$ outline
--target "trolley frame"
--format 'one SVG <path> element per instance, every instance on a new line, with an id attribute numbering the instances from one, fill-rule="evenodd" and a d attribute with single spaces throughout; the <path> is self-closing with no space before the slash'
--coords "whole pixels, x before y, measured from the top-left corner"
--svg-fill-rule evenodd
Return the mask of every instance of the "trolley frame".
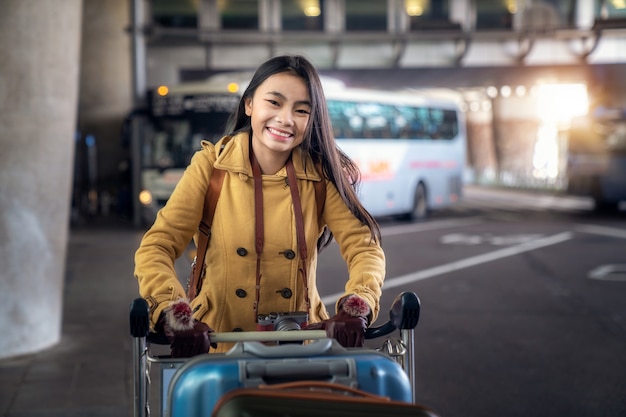
<path id="1" fill-rule="evenodd" d="M 161 415 L 168 386 L 173 374 L 188 358 L 177 359 L 167 355 L 160 355 L 153 352 L 152 345 L 167 345 L 167 339 L 162 335 L 151 333 L 149 329 L 149 310 L 147 302 L 142 298 L 136 298 L 130 304 L 130 332 L 133 339 L 132 349 L 133 365 L 134 417 L 151 417 L 149 395 L 151 379 L 150 374 L 152 364 L 159 367 L 161 393 Z M 365 339 L 375 339 L 387 336 L 398 330 L 400 338 L 387 337 L 377 350 L 383 352 L 400 365 L 410 381 L 412 393 L 412 402 L 415 403 L 415 329 L 419 320 L 421 306 L 418 296 L 412 292 L 402 292 L 395 299 L 389 312 L 389 320 L 381 326 L 367 328 Z M 298 331 L 273 331 L 229 332 L 215 333 L 211 334 L 211 341 L 216 343 L 231 342 L 288 342 L 323 339 L 328 337 L 324 330 L 302 330 Z"/>

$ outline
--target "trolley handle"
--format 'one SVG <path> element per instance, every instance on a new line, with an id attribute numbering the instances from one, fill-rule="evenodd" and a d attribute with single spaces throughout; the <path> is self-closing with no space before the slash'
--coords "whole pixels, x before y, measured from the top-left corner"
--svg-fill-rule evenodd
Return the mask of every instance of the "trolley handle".
<path id="1" fill-rule="evenodd" d="M 385 336 L 396 330 L 414 329 L 418 324 L 420 312 L 420 301 L 416 294 L 412 292 L 401 292 L 394 300 L 391 308 L 389 312 L 389 320 L 380 326 L 367 328 L 365 336 L 366 339 L 373 339 Z M 130 333 L 134 338 L 146 337 L 149 343 L 161 345 L 169 343 L 164 334 L 160 333 L 153 333 L 149 331 L 149 308 L 145 299 L 141 298 L 135 298 L 130 305 Z"/>
<path id="2" fill-rule="evenodd" d="M 136 338 L 147 337 L 149 334 L 149 307 L 147 301 L 142 298 L 135 298 L 130 305 L 130 330 L 131 336 Z"/>
<path id="3" fill-rule="evenodd" d="M 414 329 L 418 324 L 421 306 L 420 300 L 414 292 L 401 292 L 394 300 L 391 308 L 389 312 L 389 320 L 382 325 L 377 327 L 371 327 L 366 330 L 365 339 L 373 339 L 385 336 L 397 329 L 402 330 Z"/>

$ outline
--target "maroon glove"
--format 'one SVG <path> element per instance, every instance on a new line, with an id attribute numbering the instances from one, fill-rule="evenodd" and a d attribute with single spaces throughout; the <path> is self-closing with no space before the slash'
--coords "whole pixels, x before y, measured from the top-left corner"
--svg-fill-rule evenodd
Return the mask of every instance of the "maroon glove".
<path id="1" fill-rule="evenodd" d="M 190 357 L 208 352 L 211 345 L 210 337 L 209 333 L 214 331 L 204 323 L 193 319 L 191 307 L 187 301 L 181 299 L 171 304 L 165 311 L 163 323 L 163 330 L 170 343 L 172 358 L 183 358 Z"/>
<path id="2" fill-rule="evenodd" d="M 363 347 L 365 338 L 365 334 L 368 324 L 368 316 L 371 310 L 367 303 L 361 298 L 355 295 L 350 295 L 341 302 L 338 313 L 333 317 L 327 320 L 307 326 L 305 330 L 326 330 L 328 337 L 336 339 L 338 343 L 345 347 Z"/>

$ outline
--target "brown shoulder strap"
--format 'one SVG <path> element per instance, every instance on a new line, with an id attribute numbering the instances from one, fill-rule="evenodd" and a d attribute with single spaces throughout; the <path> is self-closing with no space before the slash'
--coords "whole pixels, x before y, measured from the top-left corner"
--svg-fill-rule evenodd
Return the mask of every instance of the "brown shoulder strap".
<path id="1" fill-rule="evenodd" d="M 217 168 L 213 167 L 203 206 L 203 215 L 198 227 L 198 239 L 196 256 L 192 264 L 192 269 L 187 288 L 187 297 L 191 300 L 195 298 L 200 291 L 205 271 L 205 257 L 211 235 L 211 228 L 216 207 L 222 187 L 225 171 Z M 218 156 L 231 138 L 225 138 L 222 142 L 221 146 L 217 153 Z"/>
<path id="2" fill-rule="evenodd" d="M 315 166 L 322 180 L 318 182 L 314 182 L 315 192 L 315 196 L 317 211 L 317 216 L 319 227 L 323 226 L 322 221 L 323 211 L 325 203 L 326 193 L 326 183 L 325 179 L 321 165 Z"/>
<path id="3" fill-rule="evenodd" d="M 192 265 L 192 275 L 187 290 L 187 297 L 191 300 L 196 297 L 200 290 L 205 270 L 205 257 L 211 235 L 211 228 L 216 207 L 222 187 L 225 171 L 214 167 L 210 179 L 204 202 L 203 211 L 203 216 L 198 227 L 199 232 L 198 237 L 196 256 Z"/>

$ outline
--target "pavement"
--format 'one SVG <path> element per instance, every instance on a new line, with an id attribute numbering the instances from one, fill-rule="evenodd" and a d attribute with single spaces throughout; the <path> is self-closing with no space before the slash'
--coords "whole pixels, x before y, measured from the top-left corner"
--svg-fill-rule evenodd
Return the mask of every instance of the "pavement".
<path id="1" fill-rule="evenodd" d="M 138 294 L 137 282 L 133 277 L 134 253 L 144 232 L 123 221 L 108 222 L 82 225 L 71 229 L 68 243 L 61 341 L 53 347 L 35 354 L 0 360 L 0 415 L 4 417 L 124 417 L 133 415 L 132 339 L 129 332 L 129 304 Z"/>

